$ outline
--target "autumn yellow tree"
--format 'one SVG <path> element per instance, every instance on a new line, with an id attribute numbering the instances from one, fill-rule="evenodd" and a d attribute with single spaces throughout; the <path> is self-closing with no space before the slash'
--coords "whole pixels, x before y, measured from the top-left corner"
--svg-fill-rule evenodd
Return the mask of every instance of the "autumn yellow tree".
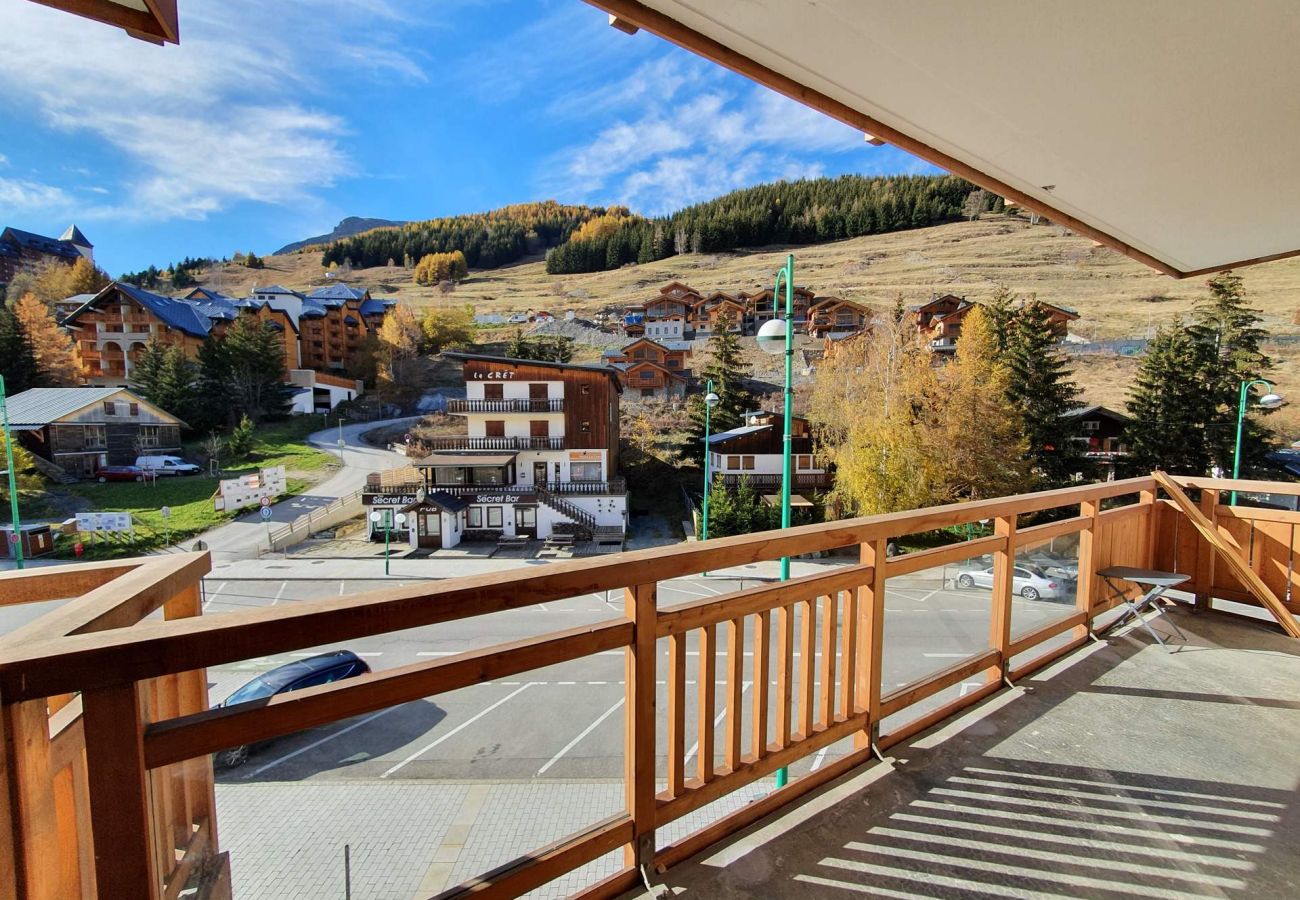
<path id="1" fill-rule="evenodd" d="M 19 298 L 30 292 L 48 304 L 79 294 L 96 293 L 110 282 L 109 276 L 87 259 L 80 256 L 71 266 L 61 263 L 45 262 L 22 271 L 13 277 L 8 286 L 8 297 Z"/>
<path id="2" fill-rule="evenodd" d="M 423 342 L 424 348 L 427 352 L 436 353 L 448 348 L 463 348 L 474 342 L 475 328 L 473 305 L 466 305 L 441 308 L 430 307 L 426 312 L 422 322 Z"/>
<path id="3" fill-rule="evenodd" d="M 943 401 L 940 411 L 942 442 L 946 448 L 947 492 L 951 499 L 977 499 L 1016 493 L 1027 488 L 1031 480 L 1021 417 L 1007 398 L 1009 371 L 1001 360 L 994 320 L 982 307 L 976 306 L 964 318 L 954 360 L 942 371 Z"/>
<path id="4" fill-rule="evenodd" d="M 416 283 L 426 285 L 435 285 L 445 282 L 458 282 L 468 277 L 468 267 L 463 251 L 456 250 L 449 253 L 430 253 L 421 258 L 415 267 L 414 276 Z"/>
<path id="5" fill-rule="evenodd" d="M 878 321 L 869 335 L 840 345 L 818 370 L 812 394 L 811 416 L 817 431 L 821 456 L 837 469 L 832 497 L 847 514 L 874 514 L 932 505 L 947 500 L 946 448 L 942 444 L 941 389 L 929 352 L 906 321 Z"/>
<path id="6" fill-rule="evenodd" d="M 39 373 L 39 382 L 46 386 L 69 387 L 79 385 L 81 368 L 79 356 L 75 343 L 69 334 L 59 328 L 50 308 L 33 293 L 26 293 L 14 304 L 14 313 L 31 348 Z"/>
<path id="7" fill-rule="evenodd" d="M 390 310 L 378 332 L 378 354 L 377 379 L 382 390 L 392 394 L 414 387 L 413 382 L 422 339 L 421 323 L 412 309 L 405 304 L 399 303 Z"/>

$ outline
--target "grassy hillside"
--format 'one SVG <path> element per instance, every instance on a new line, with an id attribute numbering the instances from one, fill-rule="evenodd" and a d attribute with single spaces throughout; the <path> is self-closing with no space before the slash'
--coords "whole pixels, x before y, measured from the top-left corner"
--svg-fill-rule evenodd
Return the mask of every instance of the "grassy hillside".
<path id="1" fill-rule="evenodd" d="M 1054 225 L 1029 226 L 1024 219 L 988 214 L 980 220 L 795 248 L 797 281 L 823 294 L 835 294 L 884 309 L 901 293 L 908 304 L 922 302 L 934 292 L 949 292 L 985 300 L 1001 282 L 1020 294 L 1036 293 L 1043 300 L 1073 307 L 1082 314 L 1073 331 L 1091 340 L 1145 336 L 1158 325 L 1190 310 L 1194 300 L 1205 292 L 1204 279 L 1176 281 Z M 767 248 L 747 252 L 685 255 L 601 273 L 549 277 L 540 258 L 495 270 L 475 272 L 449 296 L 413 283 L 410 272 L 398 267 L 357 269 L 348 280 L 371 287 L 377 295 L 396 297 L 417 307 L 445 303 L 472 303 L 480 313 L 507 313 L 542 307 L 557 313 L 572 308 L 585 317 L 651 296 L 664 283 L 677 278 L 703 291 L 752 289 L 770 284 L 774 270 L 785 261 L 786 248 Z M 1242 269 L 1250 303 L 1264 312 L 1267 330 L 1275 334 L 1300 334 L 1292 319 L 1300 305 L 1300 259 L 1293 259 Z M 267 257 L 265 270 L 228 266 L 204 276 L 203 283 L 240 294 L 256 283 L 307 289 L 328 283 L 317 253 Z M 1103 355 L 1080 357 L 1077 375 L 1090 401 L 1120 406 L 1137 363 L 1130 359 Z M 1278 388 L 1300 401 L 1300 360 L 1290 345 L 1269 348 L 1279 361 Z M 1273 418 L 1280 424 L 1300 426 L 1300 417 L 1285 410 Z"/>

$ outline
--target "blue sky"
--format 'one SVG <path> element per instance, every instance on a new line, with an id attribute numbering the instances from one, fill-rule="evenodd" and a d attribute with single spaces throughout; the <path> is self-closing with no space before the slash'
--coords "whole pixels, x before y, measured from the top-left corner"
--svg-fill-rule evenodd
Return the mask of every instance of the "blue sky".
<path id="1" fill-rule="evenodd" d="M 182 44 L 160 48 L 128 38 L 124 33 L 28 2 L 6 0 L 0 8 L 6 50 L 0 54 L 0 224 L 56 235 L 74 220 L 96 245 L 96 259 L 113 274 L 190 255 L 227 255 L 247 248 L 265 254 L 292 240 L 326 232 L 346 214 L 417 220 L 548 198 L 575 203 L 624 204 L 646 214 L 664 213 L 738 187 L 786 177 L 933 171 L 929 166 L 894 148 L 866 146 L 862 135 L 645 33 L 630 37 L 607 26 L 605 14 L 577 0 L 442 0 L 181 0 Z"/>

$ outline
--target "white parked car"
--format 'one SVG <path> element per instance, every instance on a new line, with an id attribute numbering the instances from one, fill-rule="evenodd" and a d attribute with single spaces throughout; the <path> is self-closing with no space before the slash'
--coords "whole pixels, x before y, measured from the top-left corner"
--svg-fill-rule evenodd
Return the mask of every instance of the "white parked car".
<path id="1" fill-rule="evenodd" d="M 138 456 L 135 465 L 149 474 L 158 475 L 198 475 L 201 470 L 199 466 L 185 461 L 179 457 L 164 455 Z"/>
<path id="2" fill-rule="evenodd" d="M 1058 599 L 1063 595 L 1061 582 L 1048 576 L 1035 566 L 1016 565 L 1013 574 L 1013 592 L 1028 600 L 1049 599 Z M 962 588 L 993 587 L 993 566 L 962 572 L 956 579 L 956 585 Z"/>
<path id="3" fill-rule="evenodd" d="M 508 322 L 512 324 L 523 324 L 528 322 L 528 316 L 525 314 L 515 314 L 509 317 Z"/>

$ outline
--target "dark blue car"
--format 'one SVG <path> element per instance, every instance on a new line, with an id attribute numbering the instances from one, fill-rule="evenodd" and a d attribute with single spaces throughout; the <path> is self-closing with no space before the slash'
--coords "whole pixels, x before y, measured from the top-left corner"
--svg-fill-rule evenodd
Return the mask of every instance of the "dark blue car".
<path id="1" fill-rule="evenodd" d="M 346 650 L 338 650 L 284 664 L 261 675 L 236 690 L 221 703 L 221 707 L 267 699 L 275 695 L 346 679 L 370 672 L 369 666 L 354 653 Z M 241 765 L 248 759 L 251 745 L 243 745 L 218 752 L 215 757 L 216 765 L 224 767 L 235 767 Z"/>

